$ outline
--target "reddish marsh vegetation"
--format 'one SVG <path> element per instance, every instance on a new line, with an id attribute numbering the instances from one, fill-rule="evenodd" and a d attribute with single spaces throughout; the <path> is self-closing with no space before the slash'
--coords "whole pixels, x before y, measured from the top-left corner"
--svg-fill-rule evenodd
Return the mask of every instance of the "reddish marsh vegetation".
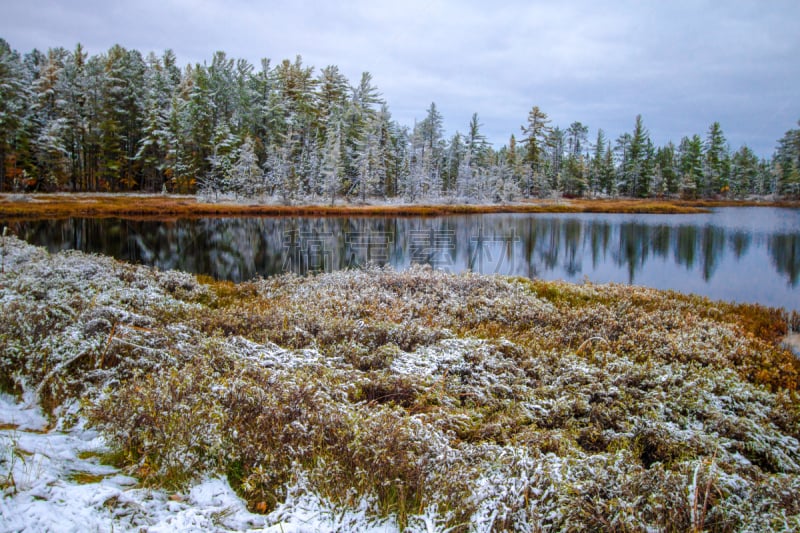
<path id="1" fill-rule="evenodd" d="M 206 202 L 192 196 L 102 194 L 34 194 L 30 195 L 5 195 L 0 197 L 0 219 L 85 217 L 148 217 L 271 216 L 432 216 L 508 212 L 532 213 L 576 212 L 643 213 L 694 213 L 707 210 L 706 205 L 680 201 L 640 200 L 547 200 L 505 204 L 478 205 L 468 204 L 397 204 L 377 202 L 373 205 L 345 204 L 333 206 L 323 205 L 283 205 L 272 203 L 222 201 L 218 202 Z"/>

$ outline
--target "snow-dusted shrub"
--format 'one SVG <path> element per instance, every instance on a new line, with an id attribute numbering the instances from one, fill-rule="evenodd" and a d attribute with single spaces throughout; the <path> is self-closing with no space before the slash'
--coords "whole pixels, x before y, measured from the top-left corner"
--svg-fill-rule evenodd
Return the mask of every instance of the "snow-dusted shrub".
<path id="1" fill-rule="evenodd" d="M 187 364 L 178 368 L 164 368 L 146 375 L 138 375 L 127 381 L 114 393 L 94 406 L 89 415 L 95 423 L 112 430 L 108 433 L 130 463 L 129 470 L 147 484 L 155 484 L 174 489 L 196 476 L 197 472 L 224 464 L 220 427 L 224 420 L 224 413 L 213 395 L 214 384 L 222 376 L 208 364 Z"/>
<path id="2" fill-rule="evenodd" d="M 375 268 L 302 278 L 290 275 L 236 285 L 161 272 L 76 253 L 51 255 L 9 238 L 6 271 L 0 277 L 0 302 L 5 320 L 0 326 L 0 368 L 4 387 L 33 391 L 56 418 L 66 412 L 61 406 L 81 400 L 82 410 L 118 450 L 118 458 L 145 482 L 173 486 L 209 471 L 225 474 L 254 511 L 276 510 L 280 517 L 313 501 L 343 516 L 377 514 L 398 527 L 438 527 L 461 531 L 519 530 L 750 531 L 800 528 L 800 510 L 794 497 L 800 481 L 800 362 L 775 341 L 788 319 L 782 311 L 712 302 L 701 298 L 620 285 L 574 285 L 489 276 L 453 275 L 417 267 L 401 273 Z"/>

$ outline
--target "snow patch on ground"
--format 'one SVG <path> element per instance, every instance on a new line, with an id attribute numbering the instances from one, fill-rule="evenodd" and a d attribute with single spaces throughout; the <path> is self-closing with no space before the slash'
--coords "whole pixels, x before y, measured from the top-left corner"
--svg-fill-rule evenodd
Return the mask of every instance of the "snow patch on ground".
<path id="1" fill-rule="evenodd" d="M 268 517 L 248 512 L 244 503 L 233 491 L 226 480 L 218 478 L 205 479 L 191 488 L 185 496 L 139 487 L 137 480 L 99 462 L 99 455 L 106 450 L 104 440 L 94 431 L 78 425 L 68 432 L 54 430 L 46 431 L 48 424 L 38 407 L 16 402 L 10 395 L 0 395 L 0 457 L 0 484 L 3 488 L 3 497 L 0 501 L 0 532 L 30 532 L 53 531 L 63 532 L 114 531 L 132 530 L 154 532 L 193 531 L 246 531 L 264 528 Z"/>
<path id="2" fill-rule="evenodd" d="M 49 423 L 42 413 L 31 394 L 27 394 L 24 403 L 17 403 L 11 395 L 0 393 L 0 424 L 6 429 L 13 429 L 39 431 L 44 430 Z M 14 426 L 11 428 L 6 426 Z"/>
<path id="3" fill-rule="evenodd" d="M 355 531 L 373 533 L 387 533 L 399 531 L 399 527 L 393 519 L 377 519 L 370 515 L 371 505 L 369 501 L 363 499 L 356 509 L 342 509 L 332 504 L 325 499 L 305 489 L 302 478 L 296 486 L 290 489 L 286 501 L 268 516 L 274 523 L 263 531 L 271 533 L 320 533 L 332 531 Z"/>
<path id="4" fill-rule="evenodd" d="M 483 341 L 471 339 L 445 339 L 432 346 L 423 346 L 411 353 L 399 351 L 391 365 L 391 370 L 400 374 L 430 376 L 441 372 L 443 368 L 450 368 L 468 364 L 464 359 L 465 354 L 477 350 L 485 345 Z"/>
<path id="5" fill-rule="evenodd" d="M 336 531 L 352 531 L 383 533 L 400 531 L 394 518 L 376 519 L 372 503 L 365 499 L 354 509 L 344 509 L 311 492 L 302 479 L 288 490 L 287 498 L 270 515 L 252 514 L 223 477 L 212 477 L 201 480 L 181 495 L 139 487 L 137 480 L 110 466 L 101 464 L 98 457 L 107 449 L 101 436 L 79 424 L 69 431 L 47 430 L 48 422 L 38 407 L 15 401 L 11 395 L 0 394 L 0 482 L 4 494 L 0 502 L 0 532 L 40 532 L 135 531 L 151 533 L 186 532 L 235 532 L 262 531 L 270 533 L 306 533 Z M 438 521 L 434 509 L 410 518 L 408 531 L 435 531 Z"/>

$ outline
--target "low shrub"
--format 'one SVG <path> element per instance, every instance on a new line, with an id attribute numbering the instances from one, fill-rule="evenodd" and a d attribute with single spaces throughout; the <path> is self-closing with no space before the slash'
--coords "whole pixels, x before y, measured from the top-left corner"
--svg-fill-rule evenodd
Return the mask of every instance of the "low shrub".
<path id="1" fill-rule="evenodd" d="M 797 395 L 799 362 L 775 341 L 787 319 L 781 312 L 620 285 L 572 285 L 473 275 L 452 275 L 419 267 L 400 273 L 378 268 L 305 278 L 286 276 L 238 285 L 191 278 L 74 253 L 50 256 L 9 238 L 7 270 L 0 275 L 0 301 L 6 320 L 0 323 L 0 368 L 4 388 L 30 391 L 60 421 L 75 411 L 101 430 L 113 447 L 114 461 L 149 485 L 177 489 L 206 472 L 224 473 L 253 510 L 267 512 L 283 504 L 299 486 L 336 505 L 354 507 L 368 500 L 370 512 L 394 517 L 401 527 L 418 525 L 423 515 L 452 530 L 530 530 L 721 531 L 800 527 L 800 511 L 791 496 L 800 484 L 800 401 Z"/>

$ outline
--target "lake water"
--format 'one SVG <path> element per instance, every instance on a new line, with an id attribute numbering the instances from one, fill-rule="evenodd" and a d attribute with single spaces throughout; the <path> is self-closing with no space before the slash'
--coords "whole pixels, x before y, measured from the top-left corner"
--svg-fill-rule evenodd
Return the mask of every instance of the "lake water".
<path id="1" fill-rule="evenodd" d="M 701 294 L 717 299 L 761 303 L 800 311 L 800 210 L 771 208 L 721 208 L 710 214 L 688 215 L 551 214 L 502 214 L 416 218 L 220 218 L 156 222 L 112 219 L 76 219 L 10 223 L 11 230 L 28 241 L 52 250 L 74 249 L 105 254 L 128 261 L 153 265 L 161 269 L 178 269 L 236 281 L 288 272 L 302 274 L 358 267 L 369 261 L 404 269 L 417 262 L 453 272 L 470 271 L 572 281 L 621 282 Z"/>

